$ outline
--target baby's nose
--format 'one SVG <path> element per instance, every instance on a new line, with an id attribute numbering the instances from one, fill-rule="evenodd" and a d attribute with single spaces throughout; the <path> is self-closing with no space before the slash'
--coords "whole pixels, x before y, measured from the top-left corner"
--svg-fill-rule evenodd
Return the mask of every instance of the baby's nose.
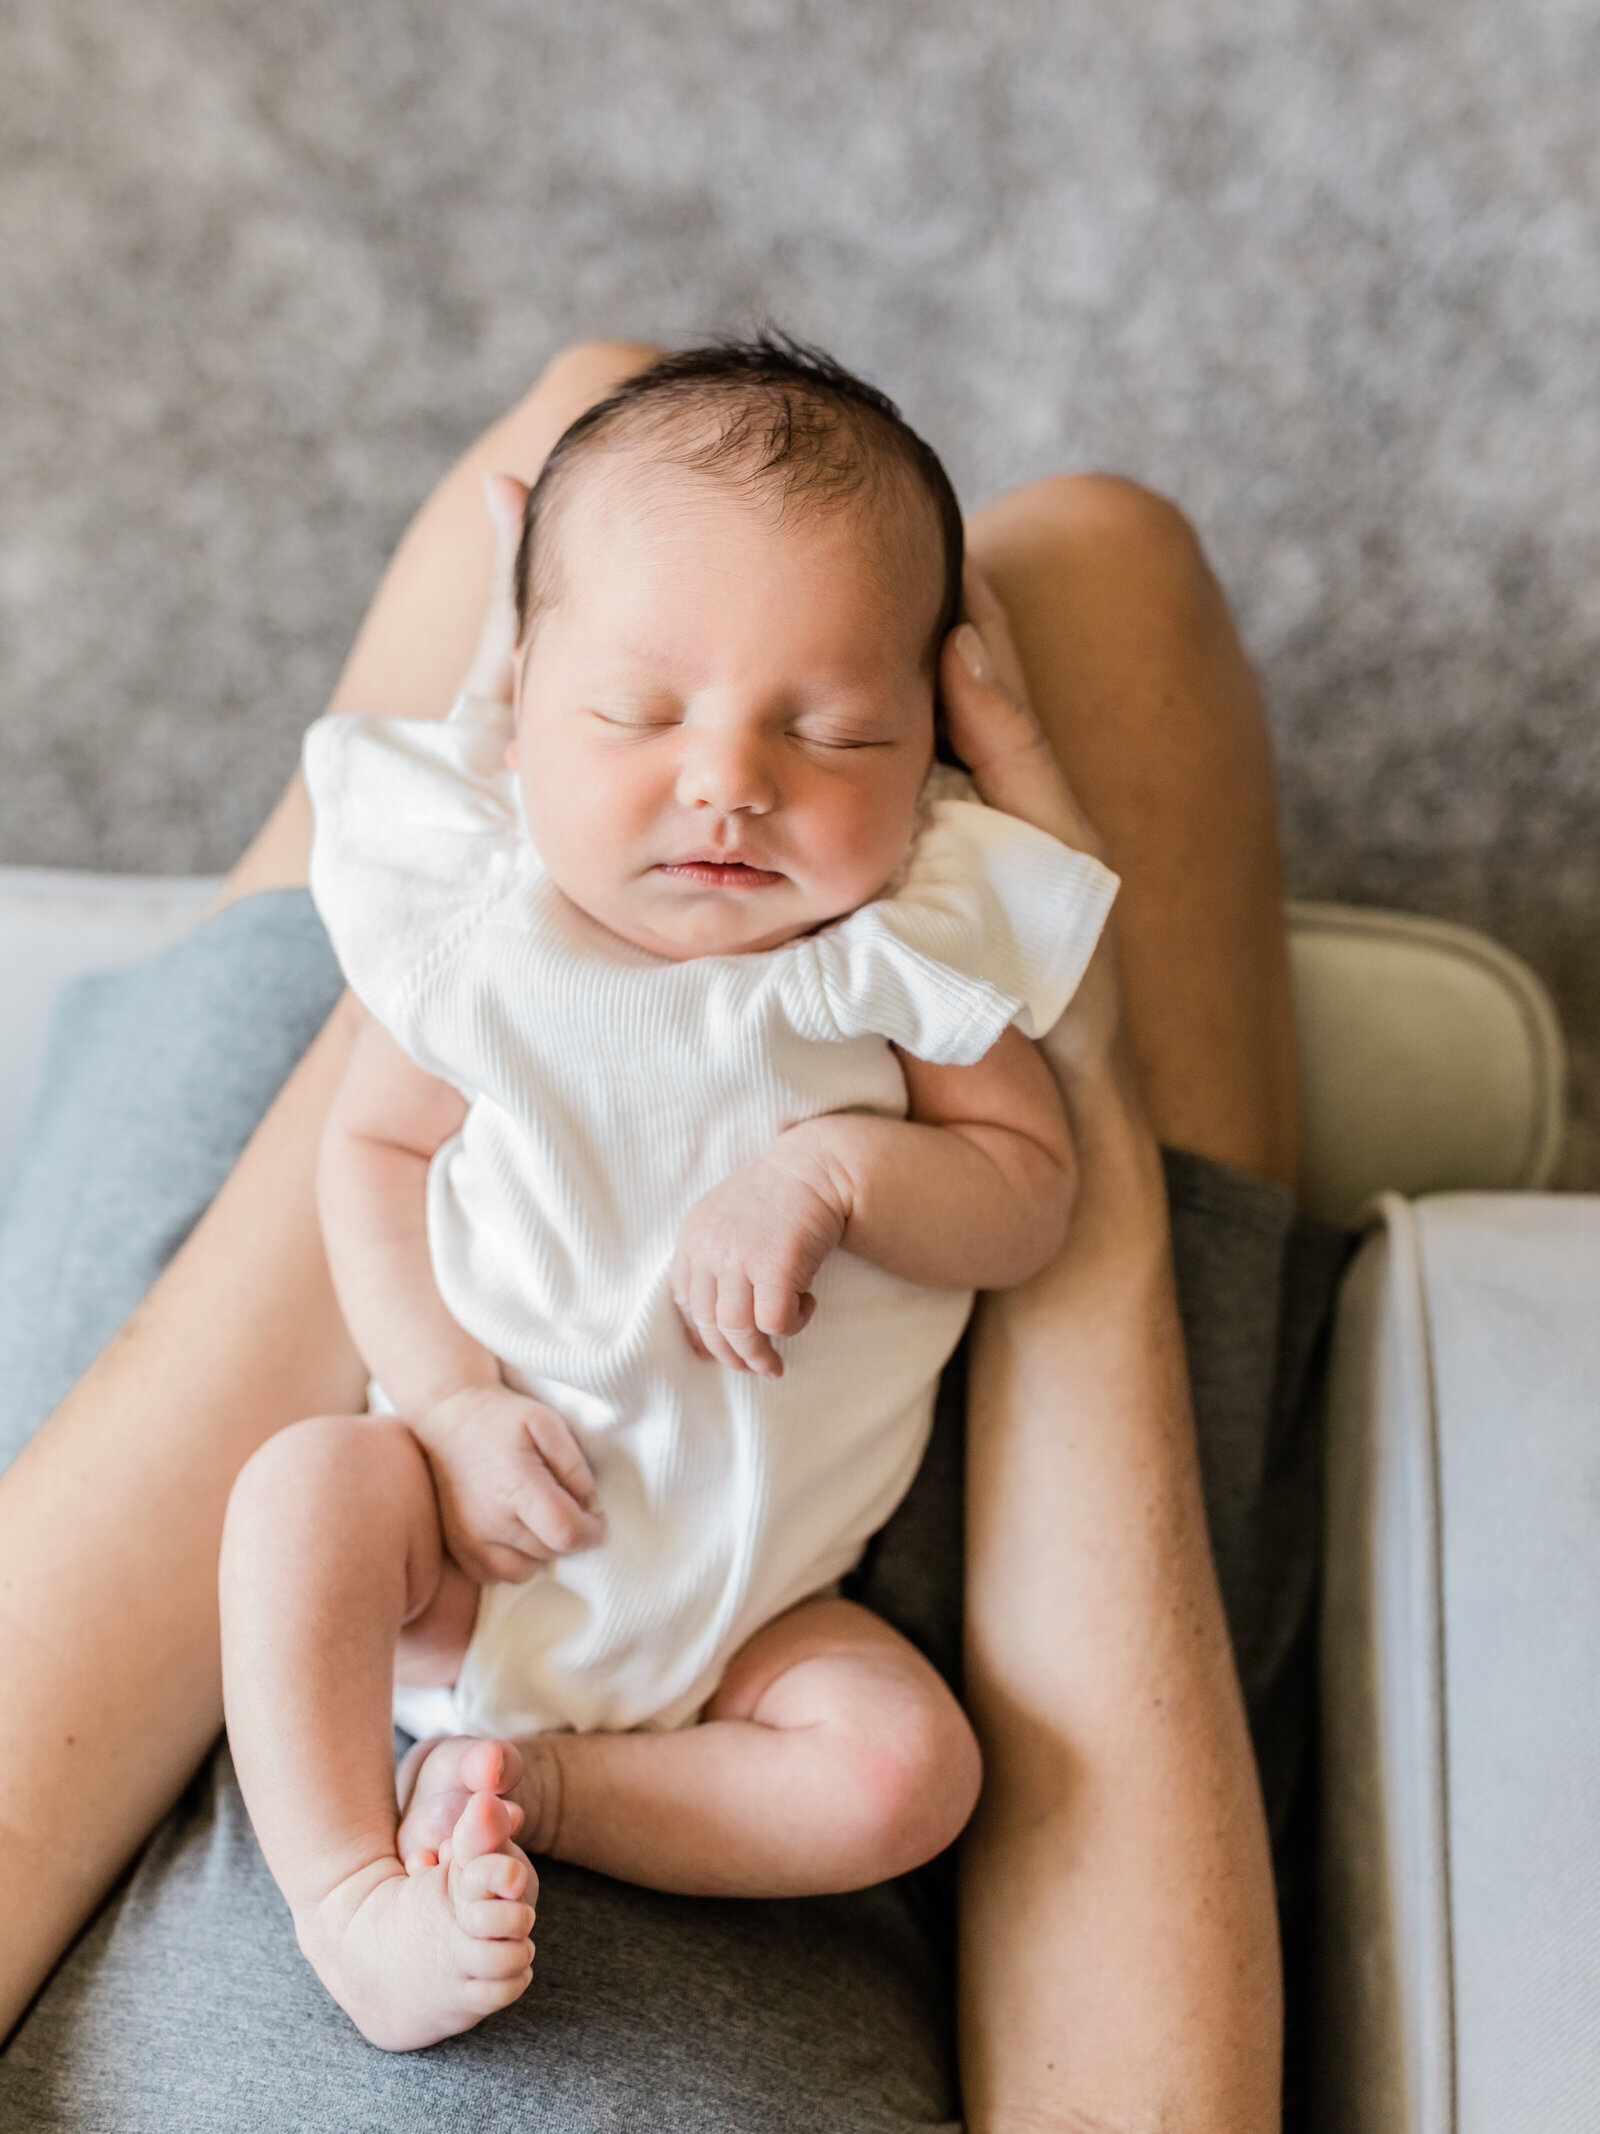
<path id="1" fill-rule="evenodd" d="M 745 734 L 703 734 L 696 737 L 685 758 L 679 780 L 678 797 L 683 805 L 714 808 L 723 813 L 766 813 L 777 803 L 777 784 L 767 744 L 762 737 Z"/>

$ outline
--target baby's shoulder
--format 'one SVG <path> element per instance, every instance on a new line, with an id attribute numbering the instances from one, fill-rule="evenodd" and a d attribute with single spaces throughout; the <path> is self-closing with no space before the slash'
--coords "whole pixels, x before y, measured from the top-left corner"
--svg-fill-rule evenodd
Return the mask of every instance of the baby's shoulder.
<path id="1" fill-rule="evenodd" d="M 813 938 L 808 974 L 842 1037 L 873 1028 L 918 1058 L 969 1065 L 982 1057 L 1012 1021 L 1028 1036 L 1043 1035 L 1071 998 L 1103 926 L 1118 883 L 1103 865 L 1031 826 L 982 805 L 965 775 L 938 765 L 923 791 L 916 830 L 904 864 L 879 897 Z"/>
<path id="2" fill-rule="evenodd" d="M 311 894 L 350 985 L 380 1020 L 393 1029 L 404 991 L 470 935 L 491 907 L 542 874 L 522 824 L 515 779 L 504 764 L 510 717 L 505 707 L 463 698 L 445 721 L 417 721 L 354 713 L 319 719 L 305 737 L 304 764 L 314 819 L 310 874 Z"/>

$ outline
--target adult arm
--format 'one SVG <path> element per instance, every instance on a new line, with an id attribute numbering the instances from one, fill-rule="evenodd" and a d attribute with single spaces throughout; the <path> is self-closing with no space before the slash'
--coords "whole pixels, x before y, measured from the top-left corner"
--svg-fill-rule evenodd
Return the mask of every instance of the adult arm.
<path id="1" fill-rule="evenodd" d="M 57 1959 L 189 1780 L 222 1723 L 216 1584 L 222 1518 L 236 1473 L 268 1435 L 305 1415 L 360 1406 L 366 1376 L 336 1304 L 315 1213 L 314 1182 L 320 1128 L 356 1032 L 358 1016 L 346 1001 L 284 1087 L 222 1191 L 144 1303 L 0 1481 L 0 1676 L 6 1687 L 6 1722 L 0 1744 L 0 2039 L 10 2030 Z M 626 344 L 599 344 L 558 357 L 525 401 L 477 442 L 420 512 L 380 588 L 330 708 L 381 707 L 415 717 L 443 715 L 453 689 L 480 642 L 494 538 L 483 505 L 483 479 L 508 466 L 528 481 L 567 422 L 654 352 Z M 221 902 L 305 882 L 311 820 L 299 777 L 231 876 Z"/>
<path id="2" fill-rule="evenodd" d="M 1060 1084 L 1080 1168 L 1069 1238 L 1053 1262 L 1023 1288 L 983 1301 L 976 1329 L 969 1384 L 966 1696 L 985 1756 L 985 1789 L 962 1850 L 960 2028 L 963 2089 L 972 2134 L 1166 2128 L 1236 2134 L 1278 2125 L 1281 1991 L 1269 1853 L 1254 1764 L 1208 1545 L 1170 1256 L 1162 1172 L 1123 1032 L 1110 938 L 1044 1050 Z M 946 653 L 945 684 L 954 731 L 987 800 L 1093 849 L 1030 711 L 1001 612 L 979 583 L 969 596 L 984 642 L 962 635 Z"/>

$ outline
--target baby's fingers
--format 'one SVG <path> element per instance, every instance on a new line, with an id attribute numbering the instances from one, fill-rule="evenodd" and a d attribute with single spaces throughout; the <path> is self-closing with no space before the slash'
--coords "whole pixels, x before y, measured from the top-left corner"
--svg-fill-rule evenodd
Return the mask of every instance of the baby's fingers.
<path id="1" fill-rule="evenodd" d="M 743 1359 L 727 1338 L 722 1305 L 722 1285 L 710 1267 L 686 1261 L 675 1270 L 675 1300 L 694 1349 L 702 1360 L 714 1362 L 735 1370 L 746 1368 Z"/>
<path id="2" fill-rule="evenodd" d="M 497 1543 L 450 1551 L 460 1567 L 475 1584 L 521 1584 L 530 1579 L 549 1559 L 549 1550 L 542 1550 L 536 1556 L 510 1544 Z"/>
<path id="3" fill-rule="evenodd" d="M 777 1280 L 756 1283 L 754 1294 L 754 1323 L 765 1335 L 785 1337 L 800 1333 L 809 1323 L 815 1309 L 815 1298 L 810 1292 L 797 1290 L 792 1281 Z"/>
<path id="4" fill-rule="evenodd" d="M 690 1347 L 700 1361 L 712 1361 L 716 1360 L 707 1346 L 694 1322 L 688 1315 L 685 1307 L 679 1306 L 681 1322 Z"/>
<path id="5" fill-rule="evenodd" d="M 536 1556 L 527 1552 L 527 1533 L 511 1514 L 500 1508 L 490 1531 L 469 1529 L 458 1517 L 443 1517 L 445 1545 L 451 1558 L 475 1584 L 505 1583 L 518 1584 L 525 1582 L 548 1560 L 549 1551 L 541 1549 Z"/>
<path id="6" fill-rule="evenodd" d="M 527 1419 L 528 1433 L 542 1460 L 573 1499 L 586 1511 L 599 1514 L 600 1502 L 593 1474 L 568 1421 L 555 1411 L 539 1403 L 530 1409 Z"/>
<path id="7" fill-rule="evenodd" d="M 708 1315 L 697 1309 L 697 1318 L 703 1338 L 710 1342 L 718 1336 L 732 1353 L 736 1366 L 750 1370 L 759 1375 L 775 1378 L 782 1375 L 782 1363 L 758 1320 L 755 1292 L 751 1280 L 741 1269 L 723 1274 L 716 1282 L 714 1306 Z"/>
<path id="8" fill-rule="evenodd" d="M 741 1366 L 759 1375 L 775 1379 L 782 1376 L 783 1364 L 767 1335 L 756 1327 L 720 1328 L 724 1339 L 733 1350 Z"/>
<path id="9" fill-rule="evenodd" d="M 604 1517 L 580 1504 L 547 1469 L 530 1475 L 519 1488 L 511 1508 L 534 1546 L 545 1557 L 575 1553 L 594 1547 L 605 1537 Z"/>

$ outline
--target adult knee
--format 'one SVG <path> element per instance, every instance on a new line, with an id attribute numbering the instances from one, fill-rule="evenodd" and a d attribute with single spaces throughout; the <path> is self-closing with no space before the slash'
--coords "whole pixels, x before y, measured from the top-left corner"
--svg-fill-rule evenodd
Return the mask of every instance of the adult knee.
<path id="1" fill-rule="evenodd" d="M 611 391 L 621 380 L 654 361 L 662 352 L 654 345 L 628 340 L 598 339 L 572 344 L 559 351 L 548 361 L 526 398 L 557 399 L 565 406 L 571 405 L 575 415 Z"/>
<path id="2" fill-rule="evenodd" d="M 1099 549 L 1108 545 L 1131 552 L 1176 577 L 1209 575 L 1203 548 L 1189 520 L 1172 500 L 1133 480 L 1113 474 L 1094 472 L 1049 476 L 1006 494 L 977 515 L 973 523 L 975 542 L 980 549 L 990 541 L 1008 549 L 1019 536 L 1070 551 L 1087 543 Z"/>

